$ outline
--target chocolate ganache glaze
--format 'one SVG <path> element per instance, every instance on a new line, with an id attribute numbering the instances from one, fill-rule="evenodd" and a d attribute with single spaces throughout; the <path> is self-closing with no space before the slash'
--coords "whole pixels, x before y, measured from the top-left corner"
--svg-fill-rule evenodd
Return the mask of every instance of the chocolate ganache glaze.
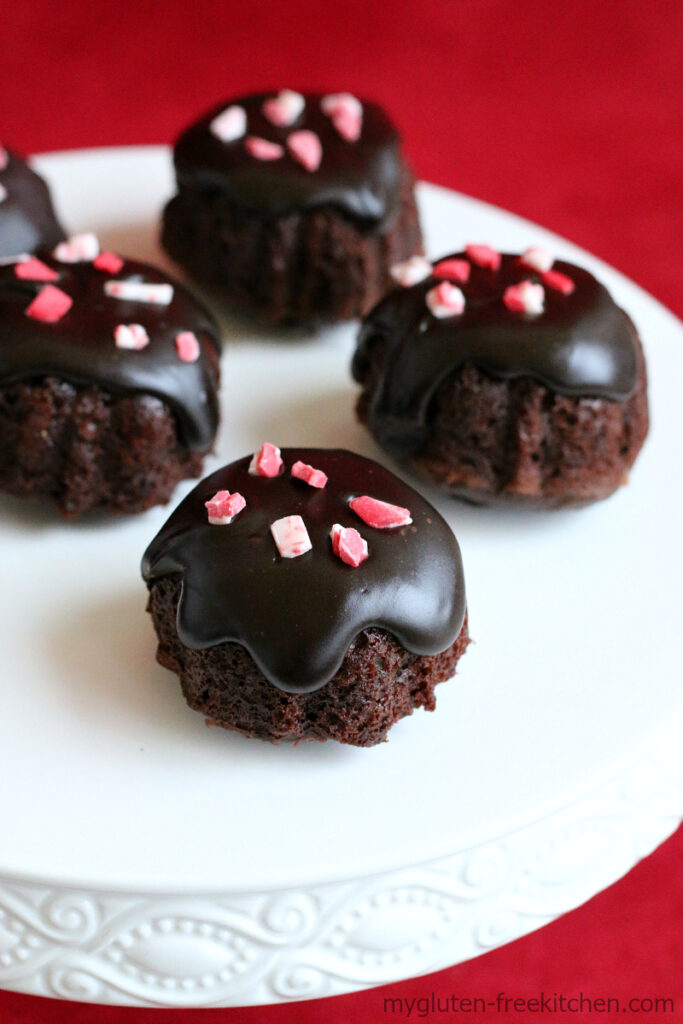
<path id="1" fill-rule="evenodd" d="M 567 262 L 555 261 L 551 271 L 569 278 L 574 288 L 569 295 L 552 286 L 544 285 L 544 310 L 538 314 L 512 311 L 503 301 L 504 290 L 523 281 L 542 284 L 544 276 L 521 264 L 518 255 L 503 254 L 498 270 L 471 263 L 468 281 L 457 283 L 465 298 L 464 312 L 440 319 L 433 315 L 425 300 L 428 292 L 441 282 L 430 276 L 410 287 L 394 289 L 364 319 L 352 365 L 353 378 L 367 385 L 366 374 L 371 350 L 378 344 L 383 346 L 383 372 L 374 383 L 368 409 L 368 425 L 383 447 L 400 457 L 418 451 L 429 438 L 429 405 L 441 382 L 468 363 L 503 380 L 529 375 L 560 394 L 576 397 L 594 397 L 620 403 L 629 398 L 636 385 L 638 359 L 637 336 L 633 322 L 589 272 Z M 466 252 L 443 258 L 467 260 Z"/>
<path id="2" fill-rule="evenodd" d="M 230 100 L 216 106 L 181 135 L 175 146 L 174 161 L 179 188 L 223 192 L 236 204 L 259 215 L 276 216 L 292 210 L 330 205 L 363 224 L 369 230 L 381 230 L 396 212 L 403 168 L 398 132 L 384 112 L 376 103 L 362 101 L 362 130 L 357 141 L 349 141 L 338 132 L 320 106 L 323 94 L 305 93 L 305 105 L 299 116 L 288 126 L 275 126 L 263 113 L 263 103 L 275 96 L 275 92 L 265 92 Z M 287 137 L 302 129 L 316 133 L 321 143 L 322 157 L 319 168 L 309 171 L 287 151 Z M 238 106 L 246 112 L 246 133 L 232 141 L 224 142 L 211 131 L 210 124 L 219 113 L 231 106 Z M 245 139 L 249 137 L 255 137 L 279 144 L 285 152 L 279 159 L 257 159 L 246 150 Z"/>
<path id="3" fill-rule="evenodd" d="M 412 653 L 431 656 L 445 650 L 458 636 L 465 617 L 465 590 L 459 546 L 446 522 L 422 497 L 379 464 L 347 451 L 319 449 L 283 449 L 284 471 L 272 478 L 249 475 L 249 456 L 222 468 L 202 481 L 183 501 L 150 544 L 143 558 L 142 573 L 149 587 L 162 577 L 179 576 L 183 582 L 177 621 L 178 635 L 185 645 L 198 650 L 232 640 L 244 646 L 269 681 L 286 692 L 307 692 L 321 687 L 335 675 L 353 639 L 367 626 L 387 629 Z M 363 494 L 410 509 L 413 523 L 390 529 L 371 529 L 349 507 L 349 500 Z M 302 516 L 313 548 L 297 558 L 281 558 L 270 533 L 271 523 L 290 514 Z M 355 569 L 334 556 L 329 532 L 334 523 L 356 528 L 368 543 L 369 557 Z M 246 507 L 227 525 L 210 525 L 204 503 L 220 490 L 236 491 L 246 498 Z M 328 484 L 317 489 L 289 474 L 297 459 L 327 473 Z"/>
<path id="4" fill-rule="evenodd" d="M 112 297 L 105 293 L 105 284 L 113 282 L 168 284 L 170 278 L 154 267 L 126 259 L 115 273 L 100 270 L 90 261 L 64 263 L 45 250 L 36 254 L 41 263 L 58 276 L 47 285 L 42 281 L 20 279 L 23 263 L 0 266 L 0 381 L 5 383 L 20 379 L 35 379 L 53 375 L 74 384 L 95 384 L 110 392 L 150 394 L 167 403 L 177 418 L 181 440 L 189 450 L 206 450 L 212 445 L 218 422 L 215 364 L 219 347 L 215 324 L 206 310 L 180 285 L 172 283 L 172 299 L 168 305 Z M 55 322 L 43 322 L 26 314 L 31 301 L 46 287 L 56 287 L 74 301 L 69 310 Z M 117 347 L 114 333 L 117 326 L 141 324 L 148 334 L 149 344 L 138 350 Z M 193 332 L 199 343 L 199 357 L 194 361 L 181 361 L 175 342 L 181 332 Z M 215 350 L 207 354 L 207 345 Z"/>
<path id="5" fill-rule="evenodd" d="M 0 144 L 0 258 L 33 251 L 42 246 L 52 246 L 64 238 L 64 232 L 55 215 L 47 185 L 41 177 L 29 168 L 25 161 L 12 151 L 5 149 Z"/>

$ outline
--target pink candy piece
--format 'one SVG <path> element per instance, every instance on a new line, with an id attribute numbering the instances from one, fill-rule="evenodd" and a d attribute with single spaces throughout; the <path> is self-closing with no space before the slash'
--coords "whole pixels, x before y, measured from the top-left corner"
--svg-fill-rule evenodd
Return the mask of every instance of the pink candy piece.
<path id="1" fill-rule="evenodd" d="M 467 260 L 456 258 L 447 258 L 438 262 L 433 266 L 432 273 L 435 278 L 445 278 L 462 283 L 466 283 L 469 278 L 471 270 L 471 265 Z"/>
<path id="2" fill-rule="evenodd" d="M 97 237 L 92 233 L 85 233 L 71 237 L 58 245 L 53 251 L 54 258 L 61 262 L 68 263 L 88 262 L 94 260 L 99 252 L 99 243 Z"/>
<path id="3" fill-rule="evenodd" d="M 283 466 L 283 461 L 281 457 L 280 449 L 269 443 L 264 443 L 259 451 L 255 453 L 249 466 L 248 472 L 252 475 L 256 475 L 271 478 L 279 475 Z"/>
<path id="4" fill-rule="evenodd" d="M 222 142 L 227 143 L 235 141 L 245 135 L 247 124 L 247 116 L 243 107 L 236 105 L 231 105 L 221 112 L 211 121 L 209 128 L 212 134 Z"/>
<path id="5" fill-rule="evenodd" d="M 200 355 L 200 345 L 195 333 L 187 331 L 176 334 L 175 345 L 180 360 L 186 362 L 196 362 Z"/>
<path id="6" fill-rule="evenodd" d="M 409 510 L 368 496 L 361 496 L 351 500 L 349 504 L 352 510 L 365 522 L 370 526 L 379 529 L 391 528 L 411 524 L 412 520 Z"/>
<path id="7" fill-rule="evenodd" d="M 14 270 L 15 274 L 18 279 L 35 281 L 52 282 L 59 279 L 59 274 L 35 257 L 31 257 L 30 259 L 16 264 Z"/>
<path id="8" fill-rule="evenodd" d="M 168 305 L 172 301 L 174 290 L 169 283 L 148 283 L 132 281 L 107 281 L 104 285 L 105 294 L 110 297 L 125 301 L 142 302 L 160 305 Z"/>
<path id="9" fill-rule="evenodd" d="M 305 107 L 305 98 L 295 91 L 284 89 L 276 96 L 265 101 L 262 106 L 263 115 L 273 124 L 282 127 L 290 126 L 301 114 Z"/>
<path id="10" fill-rule="evenodd" d="M 119 256 L 112 252 L 107 251 L 99 254 L 93 262 L 95 267 L 103 272 L 112 273 L 118 273 L 124 265 L 124 260 Z"/>
<path id="11" fill-rule="evenodd" d="M 396 282 L 404 287 L 410 287 L 431 276 L 432 274 L 432 266 L 430 262 L 422 256 L 416 255 L 411 257 L 407 260 L 393 265 L 390 269 L 390 273 L 392 277 Z"/>
<path id="12" fill-rule="evenodd" d="M 425 300 L 433 316 L 440 319 L 446 318 L 462 314 L 465 308 L 465 298 L 461 290 L 456 286 L 447 281 L 442 281 L 439 285 L 427 292 Z"/>
<path id="13" fill-rule="evenodd" d="M 253 136 L 248 136 L 245 141 L 245 147 L 248 153 L 257 159 L 264 161 L 272 161 L 281 158 L 284 154 L 284 150 L 282 146 L 259 137 Z"/>
<path id="14" fill-rule="evenodd" d="M 368 544 L 354 528 L 345 528 L 338 524 L 334 524 L 330 534 L 332 541 L 333 553 L 345 563 L 353 567 L 358 567 L 368 556 Z"/>
<path id="15" fill-rule="evenodd" d="M 533 283 L 529 281 L 524 281 L 506 288 L 503 297 L 503 301 L 507 308 L 514 312 L 538 315 L 543 312 L 545 294 L 542 285 Z"/>
<path id="16" fill-rule="evenodd" d="M 498 270 L 501 262 L 501 253 L 485 244 L 471 244 L 466 246 L 466 253 L 471 262 L 476 264 L 481 267 L 493 270 Z"/>
<path id="17" fill-rule="evenodd" d="M 559 271 L 549 270 L 541 275 L 541 279 L 545 285 L 552 289 L 559 291 L 564 295 L 568 295 L 573 293 L 575 289 L 575 284 L 573 280 Z"/>
<path id="18" fill-rule="evenodd" d="M 296 478 L 304 481 L 314 488 L 324 488 L 327 483 L 328 479 L 327 475 L 322 471 L 300 461 L 296 461 L 291 468 L 291 475 Z"/>
<path id="19" fill-rule="evenodd" d="M 9 155 L 6 149 L 0 144 L 0 171 L 5 169 L 9 162 Z"/>
<path id="20" fill-rule="evenodd" d="M 226 525 L 232 522 L 236 515 L 246 507 L 246 501 L 242 495 L 237 492 L 231 493 L 224 490 L 217 492 L 210 500 L 204 503 L 208 513 L 208 522 L 213 525 Z"/>
<path id="21" fill-rule="evenodd" d="M 354 142 L 360 138 L 362 127 L 362 105 L 355 97 L 347 93 L 326 95 L 321 101 L 321 109 L 331 119 L 332 123 L 339 135 L 347 141 Z"/>
<path id="22" fill-rule="evenodd" d="M 518 261 L 522 266 L 539 273 L 543 273 L 550 270 L 554 262 L 554 258 L 550 252 L 544 248 L 540 247 L 530 247 L 521 254 Z"/>
<path id="23" fill-rule="evenodd" d="M 320 140 L 316 133 L 305 129 L 291 133 L 287 139 L 287 147 L 292 157 L 300 163 L 307 171 L 312 172 L 316 171 L 320 165 L 322 158 L 322 148 Z"/>
<path id="24" fill-rule="evenodd" d="M 146 330 L 142 325 L 136 324 L 131 324 L 127 325 L 121 324 L 115 328 L 114 333 L 115 344 L 119 348 L 133 350 L 140 350 L 144 348 L 149 344 L 150 340 Z"/>
<path id="25" fill-rule="evenodd" d="M 292 558 L 297 557 L 311 550 L 312 546 L 303 519 L 298 515 L 292 515 L 279 519 L 271 524 L 270 530 L 280 555 L 284 558 Z"/>
<path id="26" fill-rule="evenodd" d="M 33 319 L 48 323 L 54 323 L 58 321 L 66 314 L 73 304 L 72 298 L 53 285 L 47 284 L 38 294 L 27 308 L 25 314 Z"/>

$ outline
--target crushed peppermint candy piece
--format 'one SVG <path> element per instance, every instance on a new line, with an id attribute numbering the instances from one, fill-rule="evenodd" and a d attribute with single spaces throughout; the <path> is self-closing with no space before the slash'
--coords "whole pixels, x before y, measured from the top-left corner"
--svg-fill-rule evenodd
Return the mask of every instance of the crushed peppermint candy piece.
<path id="1" fill-rule="evenodd" d="M 349 503 L 352 510 L 365 522 L 370 526 L 379 529 L 384 529 L 408 525 L 413 521 L 408 509 L 401 507 L 364 495 L 353 499 Z"/>
<path id="2" fill-rule="evenodd" d="M 558 271 L 548 270 L 541 275 L 542 282 L 549 288 L 559 291 L 564 295 L 568 295 L 573 293 L 575 289 L 575 283 L 570 277 Z"/>
<path id="3" fill-rule="evenodd" d="M 498 270 L 501 263 L 501 253 L 486 244 L 471 244 L 466 246 L 465 250 L 468 257 L 472 263 L 487 269 Z"/>
<path id="4" fill-rule="evenodd" d="M 208 513 L 208 522 L 213 525 L 227 525 L 231 523 L 238 513 L 246 507 L 246 499 L 237 492 L 231 493 L 225 490 L 220 490 L 210 500 L 204 503 Z"/>
<path id="5" fill-rule="evenodd" d="M 287 139 L 287 147 L 292 157 L 300 163 L 307 171 L 312 172 L 316 171 L 320 165 L 322 158 L 322 147 L 318 134 L 305 129 L 292 132 Z"/>
<path id="6" fill-rule="evenodd" d="M 471 265 L 467 260 L 456 258 L 446 258 L 434 264 L 432 271 L 432 275 L 437 278 L 444 278 L 456 281 L 460 283 L 465 283 L 469 280 L 471 269 Z"/>
<path id="7" fill-rule="evenodd" d="M 419 255 L 414 255 L 407 260 L 393 265 L 390 269 L 390 275 L 396 282 L 404 287 L 410 287 L 416 284 L 432 275 L 432 265 L 427 259 Z"/>
<path id="8" fill-rule="evenodd" d="M 36 257 L 31 257 L 30 259 L 17 263 L 14 268 L 15 276 L 19 279 L 33 281 L 53 282 L 59 279 L 59 274 Z"/>
<path id="9" fill-rule="evenodd" d="M 9 155 L 6 149 L 0 144 L 0 171 L 5 169 L 9 162 Z"/>
<path id="10" fill-rule="evenodd" d="M 124 265 L 124 260 L 115 253 L 108 251 L 100 253 L 93 262 L 95 267 L 100 270 L 109 273 L 118 273 Z"/>
<path id="11" fill-rule="evenodd" d="M 263 115 L 273 124 L 280 127 L 287 127 L 293 124 L 305 109 L 305 98 L 300 93 L 286 89 L 279 92 L 277 96 L 266 100 L 262 106 Z"/>
<path id="12" fill-rule="evenodd" d="M 8 193 L 7 194 L 7 190 L 4 185 L 0 184 L 0 203 L 4 201 L 7 197 Z"/>
<path id="13" fill-rule="evenodd" d="M 58 288 L 51 284 L 47 284 L 32 301 L 25 311 L 26 315 L 33 319 L 48 323 L 55 323 L 63 317 L 73 305 L 73 299 Z"/>
<path id="14" fill-rule="evenodd" d="M 270 530 L 280 555 L 284 558 L 292 558 L 297 557 L 311 550 L 312 546 L 304 521 L 300 515 L 291 515 L 272 522 Z"/>
<path id="15" fill-rule="evenodd" d="M 330 119 L 338 134 L 347 141 L 354 142 L 360 138 L 362 127 L 363 108 L 359 100 L 349 93 L 338 93 L 324 96 L 321 101 L 321 109 Z"/>
<path id="16" fill-rule="evenodd" d="M 245 135 L 247 126 L 247 118 L 246 111 L 241 106 L 231 105 L 218 114 L 210 123 L 209 130 L 216 138 L 225 143 L 236 141 Z"/>
<path id="17" fill-rule="evenodd" d="M 53 251 L 53 257 L 60 262 L 69 263 L 87 262 L 92 261 L 96 258 L 99 252 L 99 243 L 95 234 L 89 232 L 73 236 L 65 241 L 58 244 Z"/>
<path id="18" fill-rule="evenodd" d="M 107 296 L 125 301 L 142 302 L 161 305 L 168 305 L 172 301 L 174 291 L 173 286 L 167 283 L 148 283 L 132 281 L 107 281 L 104 285 L 104 291 Z"/>
<path id="19" fill-rule="evenodd" d="M 271 161 L 279 159 L 284 155 L 284 148 L 278 144 L 256 136 L 248 136 L 245 141 L 245 147 L 248 153 L 257 159 L 264 161 Z"/>
<path id="20" fill-rule="evenodd" d="M 530 247 L 521 254 L 518 261 L 520 265 L 539 273 L 543 273 L 551 269 L 554 262 L 554 257 L 549 251 L 541 247 Z"/>
<path id="21" fill-rule="evenodd" d="M 333 553 L 346 564 L 356 568 L 368 557 L 368 544 L 354 528 L 345 528 L 339 524 L 333 524 L 330 534 L 332 541 Z"/>
<path id="22" fill-rule="evenodd" d="M 195 334 L 190 331 L 185 331 L 177 334 L 175 338 L 175 345 L 179 358 L 184 362 L 195 362 L 199 359 L 200 353 L 200 344 Z"/>
<path id="23" fill-rule="evenodd" d="M 120 324 L 115 328 L 114 333 L 115 344 L 118 348 L 134 350 L 138 351 L 144 348 L 149 344 L 150 340 L 146 330 L 142 325 L 136 324 Z"/>
<path id="24" fill-rule="evenodd" d="M 514 312 L 538 315 L 543 312 L 545 294 L 542 285 L 533 283 L 529 281 L 524 281 L 506 288 L 503 297 L 503 301 L 507 308 Z"/>
<path id="25" fill-rule="evenodd" d="M 327 485 L 328 477 L 324 472 L 300 461 L 296 461 L 291 468 L 291 475 L 296 478 L 302 480 L 311 486 L 317 488 L 323 488 Z"/>
<path id="26" fill-rule="evenodd" d="M 456 286 L 447 281 L 442 281 L 439 285 L 427 292 L 425 299 L 426 303 L 434 317 L 441 319 L 463 314 L 465 307 L 465 298 L 461 290 Z"/>
<path id="27" fill-rule="evenodd" d="M 337 521 L 329 532 L 332 539 L 332 549 L 335 555 L 348 565 L 351 565 L 354 569 L 368 557 L 368 542 L 361 538 L 357 530 L 350 526 L 343 526 Z"/>
<path id="28" fill-rule="evenodd" d="M 283 462 L 279 448 L 267 442 L 262 444 L 260 450 L 254 454 L 248 469 L 249 474 L 271 478 L 279 475 L 283 467 Z"/>

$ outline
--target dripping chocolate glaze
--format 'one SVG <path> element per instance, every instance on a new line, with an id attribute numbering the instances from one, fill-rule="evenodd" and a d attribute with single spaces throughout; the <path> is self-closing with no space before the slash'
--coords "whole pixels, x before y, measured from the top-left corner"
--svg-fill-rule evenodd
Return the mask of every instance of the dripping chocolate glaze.
<path id="1" fill-rule="evenodd" d="M 55 215 L 47 185 L 41 177 L 30 169 L 24 160 L 12 151 L 6 150 L 8 164 L 0 170 L 0 183 L 8 193 L 0 204 L 0 258 L 22 253 L 29 253 L 42 246 L 52 247 L 64 238 L 64 232 Z"/>
<path id="2" fill-rule="evenodd" d="M 540 281 L 539 275 L 519 265 L 517 255 L 505 254 L 497 272 L 472 264 L 469 282 L 457 284 L 466 297 L 465 313 L 451 318 L 436 319 L 426 305 L 425 294 L 439 282 L 431 277 L 412 287 L 395 289 L 368 314 L 362 325 L 351 369 L 355 379 L 364 383 L 372 349 L 377 344 L 384 346 L 383 368 L 369 401 L 368 426 L 384 447 L 398 456 L 418 451 L 429 437 L 429 405 L 442 381 L 468 363 L 502 379 L 530 376 L 562 395 L 625 401 L 635 388 L 637 369 L 637 336 L 631 319 L 616 305 L 605 288 L 590 273 L 572 264 L 556 261 L 552 268 L 571 278 L 576 289 L 568 296 L 545 285 L 545 311 L 537 316 L 509 311 L 502 301 L 504 289 L 523 280 Z"/>
<path id="3" fill-rule="evenodd" d="M 277 216 L 290 211 L 330 204 L 360 222 L 369 230 L 383 228 L 396 212 L 403 165 L 397 131 L 382 109 L 374 103 L 363 101 L 362 134 L 356 142 L 349 142 L 340 135 L 320 107 L 321 94 L 306 93 L 304 111 L 289 127 L 274 126 L 261 112 L 264 101 L 275 96 L 274 91 L 228 100 L 215 107 L 182 134 L 175 145 L 174 159 L 179 188 L 223 192 L 236 204 L 257 214 Z M 243 107 L 247 115 L 247 136 L 257 136 L 279 144 L 285 149 L 284 157 L 271 161 L 257 160 L 246 151 L 243 138 L 226 143 L 215 137 L 208 127 L 215 116 L 231 104 Z M 317 171 L 309 172 L 286 151 L 286 139 L 290 133 L 303 129 L 314 131 L 322 143 L 322 161 Z"/>
<path id="4" fill-rule="evenodd" d="M 90 262 L 67 264 L 55 260 L 47 250 L 38 252 L 39 259 L 60 275 L 52 284 L 73 298 L 73 305 L 57 323 L 43 323 L 27 316 L 25 310 L 45 283 L 17 280 L 14 265 L 0 266 L 0 382 L 33 379 L 53 375 L 74 384 L 95 384 L 110 392 L 153 395 L 167 403 L 177 418 L 181 440 L 189 450 L 203 450 L 211 447 L 219 420 L 215 376 L 212 367 L 213 353 L 207 356 L 206 345 L 219 351 L 215 325 L 210 316 L 185 289 L 173 282 L 173 299 L 168 306 L 106 297 L 103 287 L 108 280 L 165 283 L 170 279 L 155 267 L 127 260 L 116 275 L 100 271 Z M 118 324 L 142 324 L 151 342 L 139 352 L 116 347 L 113 333 Z M 203 350 L 195 363 L 180 361 L 174 339 L 180 331 L 194 331 Z"/>
<path id="5" fill-rule="evenodd" d="M 225 467 L 203 480 L 183 501 L 150 544 L 142 560 L 142 574 L 150 588 L 161 577 L 180 576 L 182 587 L 177 624 L 179 637 L 187 647 L 201 649 L 232 640 L 245 647 L 266 677 L 277 687 L 288 692 L 307 692 L 321 687 L 334 676 L 354 638 L 366 627 L 375 626 L 391 632 L 409 651 L 430 656 L 446 649 L 458 637 L 465 616 L 465 590 L 459 546 L 446 522 L 422 497 L 379 464 L 347 451 L 320 449 L 283 449 L 284 473 L 271 479 L 248 475 L 250 456 Z M 397 529 L 380 530 L 369 527 L 348 508 L 349 499 L 364 494 L 409 508 L 414 523 Z M 271 522 L 293 513 L 303 516 L 313 550 L 293 559 L 281 558 L 270 533 Z M 354 569 L 333 555 L 329 533 L 334 523 L 356 528 L 368 542 L 369 558 Z M 247 506 L 228 526 L 209 525 L 204 504 L 219 490 L 237 491 L 245 497 Z M 329 476 L 326 488 L 318 489 L 291 477 L 290 468 L 297 459 L 323 470 Z"/>

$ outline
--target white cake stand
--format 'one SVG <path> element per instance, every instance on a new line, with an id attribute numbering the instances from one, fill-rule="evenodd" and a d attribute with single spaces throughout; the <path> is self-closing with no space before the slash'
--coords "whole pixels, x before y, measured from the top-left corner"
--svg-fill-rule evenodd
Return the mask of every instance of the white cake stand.
<path id="1" fill-rule="evenodd" d="M 473 639 L 456 680 L 439 688 L 437 713 L 418 712 L 392 729 L 389 742 L 369 751 L 318 744 L 274 747 L 210 728 L 184 705 L 176 679 L 154 663 L 155 642 L 137 569 L 141 553 L 170 510 L 161 508 L 127 521 L 64 525 L 49 511 L 15 500 L 1 499 L 3 710 L 0 719 L 0 988 L 69 999 L 169 1007 L 246 1005 L 334 995 L 434 971 L 516 938 L 575 907 L 624 874 L 674 830 L 683 812 L 680 592 L 683 557 L 680 543 L 683 331 L 672 315 L 623 277 L 568 243 L 510 214 L 432 186 L 420 186 L 430 255 L 440 255 L 471 239 L 517 250 L 537 242 L 593 268 L 633 317 L 643 334 L 651 375 L 652 432 L 627 489 L 606 502 L 581 511 L 531 514 L 478 510 L 428 494 L 453 525 L 463 548 Z M 223 367 L 223 428 L 209 469 L 253 450 L 260 443 L 346 446 L 386 461 L 353 417 L 354 389 L 347 370 L 355 333 L 349 326 L 308 338 L 249 336 L 244 325 L 229 324 Z M 169 153 L 160 147 L 57 154 L 36 161 L 54 187 L 61 215 L 73 230 L 95 228 L 106 246 L 159 262 L 155 217 L 172 188 Z"/>

